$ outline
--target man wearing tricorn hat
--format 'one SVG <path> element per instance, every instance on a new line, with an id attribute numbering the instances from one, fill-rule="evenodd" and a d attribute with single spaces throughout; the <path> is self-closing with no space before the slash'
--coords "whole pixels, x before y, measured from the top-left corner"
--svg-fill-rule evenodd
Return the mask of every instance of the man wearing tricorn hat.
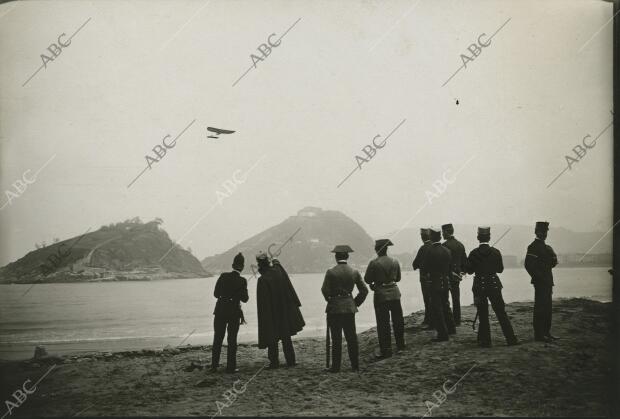
<path id="1" fill-rule="evenodd" d="M 452 224 L 444 224 L 442 227 L 442 232 L 444 240 L 443 245 L 450 250 L 451 254 L 450 294 L 452 298 L 452 311 L 455 325 L 459 326 L 461 322 L 460 295 L 460 283 L 463 273 L 467 272 L 467 255 L 464 247 L 462 243 L 454 237 L 454 229 Z"/>
<path id="2" fill-rule="evenodd" d="M 505 310 L 505 304 L 501 293 L 502 285 L 497 273 L 503 272 L 503 262 L 501 252 L 488 244 L 490 237 L 490 227 L 478 227 L 478 239 L 480 243 L 479 247 L 471 251 L 468 260 L 468 273 L 475 275 L 472 289 L 474 296 L 474 302 L 477 308 L 480 323 L 478 333 L 478 342 L 480 346 L 491 347 L 491 337 L 489 321 L 488 301 L 490 301 L 508 345 L 517 345 L 517 339 Z"/>
<path id="3" fill-rule="evenodd" d="M 433 324 L 437 332 L 437 337 L 432 341 L 448 341 L 448 335 L 456 333 L 455 326 L 449 304 L 449 282 L 451 271 L 451 257 L 450 250 L 441 245 L 441 233 L 439 229 L 430 227 L 430 238 L 432 245 L 426 253 L 425 260 L 425 265 L 432 283 L 431 299 Z"/>
<path id="4" fill-rule="evenodd" d="M 397 260 L 387 256 L 387 247 L 394 244 L 388 239 L 380 239 L 375 241 L 375 250 L 378 256 L 370 262 L 365 273 L 364 280 L 374 292 L 374 303 L 377 325 L 377 330 L 380 349 L 380 353 L 376 358 L 381 359 L 392 356 L 390 322 L 391 317 L 397 349 L 401 350 L 405 349 L 404 332 L 404 322 L 402 308 L 400 300 L 401 294 L 397 285 L 401 278 L 401 269 Z"/>
<path id="5" fill-rule="evenodd" d="M 550 332 L 552 317 L 552 289 L 554 284 L 553 279 L 552 268 L 557 265 L 557 257 L 551 246 L 545 244 L 549 227 L 549 222 L 536 222 L 535 231 L 536 237 L 534 241 L 528 246 L 525 261 L 525 267 L 528 273 L 531 277 L 531 282 L 534 286 L 535 290 L 535 298 L 533 318 L 533 323 L 535 338 L 536 341 L 550 341 L 556 339 Z"/>
<path id="6" fill-rule="evenodd" d="M 424 266 L 424 261 L 425 253 L 432 244 L 430 240 L 430 232 L 428 228 L 420 228 L 420 234 L 423 245 L 419 248 L 415 258 L 412 264 L 414 270 L 420 269 L 420 282 L 424 305 L 424 318 L 422 324 L 432 328 L 431 312 L 432 313 L 430 300 L 431 294 L 431 287 L 430 278 Z"/>
<path id="7" fill-rule="evenodd" d="M 291 367 L 296 365 L 295 353 L 291 337 L 303 329 L 305 323 L 299 308 L 301 304 L 286 272 L 277 260 L 273 260 L 273 266 L 271 266 L 268 255 L 261 251 L 256 257 L 260 276 L 257 281 L 257 308 L 258 330 L 258 348 L 268 348 L 268 357 L 270 362 L 269 369 L 279 368 L 279 341 L 281 341 L 287 366 Z"/>
<path id="8" fill-rule="evenodd" d="M 329 269 L 326 273 L 321 290 L 323 295 L 327 302 L 326 310 L 328 327 L 332 338 L 332 365 L 329 372 L 339 372 L 341 364 L 342 340 L 343 331 L 346 340 L 351 367 L 355 372 L 359 370 L 358 344 L 355 325 L 355 314 L 358 310 L 357 308 L 363 303 L 368 293 L 368 290 L 359 272 L 348 265 L 347 261 L 353 249 L 347 245 L 338 245 L 332 250 L 338 265 Z M 359 291 L 354 299 L 352 292 L 355 285 Z"/>
<path id="9" fill-rule="evenodd" d="M 241 307 L 241 302 L 245 303 L 249 300 L 247 286 L 247 280 L 240 275 L 244 268 L 244 256 L 239 252 L 234 258 L 232 266 L 233 271 L 221 274 L 217 281 L 215 286 L 214 295 L 217 300 L 214 312 L 214 333 L 212 351 L 211 371 L 215 371 L 218 369 L 222 344 L 227 329 L 228 332 L 227 345 L 227 360 L 226 371 L 232 373 L 237 372 L 236 365 L 237 336 L 240 324 L 244 323 Z"/>

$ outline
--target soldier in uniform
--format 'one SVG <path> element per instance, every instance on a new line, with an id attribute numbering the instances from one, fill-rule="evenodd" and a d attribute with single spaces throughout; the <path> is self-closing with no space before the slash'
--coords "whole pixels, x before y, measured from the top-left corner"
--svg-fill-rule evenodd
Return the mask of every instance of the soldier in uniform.
<path id="1" fill-rule="evenodd" d="M 503 265 L 502 256 L 499 250 L 489 245 L 490 235 L 490 227 L 478 227 L 478 239 L 480 243 L 479 247 L 471 251 L 468 260 L 468 273 L 475 275 L 472 289 L 474 296 L 474 302 L 477 308 L 480 323 L 478 331 L 478 344 L 483 347 L 491 347 L 491 339 L 488 304 L 489 300 L 496 315 L 508 345 L 517 345 L 517 339 L 505 310 L 505 304 L 501 293 L 502 285 L 497 273 L 503 272 Z"/>
<path id="2" fill-rule="evenodd" d="M 272 267 L 268 257 L 265 253 L 261 252 L 256 257 L 260 276 L 257 281 L 257 308 L 258 330 L 258 348 L 268 348 L 268 357 L 270 362 L 269 369 L 279 368 L 279 341 L 281 341 L 287 366 L 292 367 L 296 365 L 295 351 L 290 337 L 302 330 L 305 323 L 299 308 L 301 304 L 286 272 L 279 262 L 274 259 Z"/>
<path id="3" fill-rule="evenodd" d="M 535 298 L 533 318 L 533 323 L 535 338 L 536 341 L 550 341 L 558 339 L 550 334 L 552 318 L 552 289 L 554 284 L 553 279 L 552 268 L 557 265 L 557 257 L 551 246 L 545 244 L 549 227 L 549 222 L 536 222 L 535 231 L 536 237 L 534 241 L 528 246 L 525 261 L 525 267 L 528 273 L 531 277 L 531 282 L 535 289 Z"/>
<path id="4" fill-rule="evenodd" d="M 424 266 L 424 257 L 425 253 L 432 244 L 430 240 L 430 233 L 428 228 L 421 228 L 420 233 L 423 244 L 418 250 L 418 251 L 412 265 L 414 270 L 420 270 L 420 282 L 424 305 L 424 318 L 422 324 L 429 327 L 427 328 L 432 328 L 431 313 L 432 313 L 430 300 L 431 294 L 431 287 L 430 278 Z"/>
<path id="5" fill-rule="evenodd" d="M 332 365 L 329 372 L 339 372 L 341 364 L 342 340 L 343 331 L 346 340 L 351 367 L 353 371 L 359 371 L 359 363 L 358 344 L 355 323 L 355 314 L 358 310 L 357 308 L 363 303 L 368 293 L 368 289 L 358 271 L 350 267 L 347 263 L 349 253 L 354 251 L 347 245 L 338 245 L 332 250 L 338 265 L 329 269 L 326 273 L 321 291 L 327 302 L 326 310 L 328 327 L 332 338 Z M 353 299 L 352 292 L 355 285 L 358 291 L 357 295 Z"/>
<path id="6" fill-rule="evenodd" d="M 425 252 L 424 265 L 430 277 L 431 283 L 431 300 L 433 325 L 437 331 L 437 337 L 432 341 L 448 341 L 448 335 L 456 333 L 454 322 L 449 304 L 449 284 L 451 269 L 451 257 L 450 250 L 441 244 L 441 234 L 438 229 L 430 228 L 430 239 L 433 245 Z"/>
<path id="7" fill-rule="evenodd" d="M 378 256 L 370 262 L 365 273 L 364 280 L 374 292 L 374 305 L 376 317 L 380 354 L 375 357 L 381 359 L 392 356 L 390 321 L 391 316 L 397 350 L 405 350 L 404 331 L 404 321 L 402 308 L 400 300 L 401 294 L 397 284 L 401 278 L 401 269 L 397 260 L 387 256 L 387 247 L 394 244 L 388 239 L 381 239 L 375 241 L 375 250 Z"/>
<path id="8" fill-rule="evenodd" d="M 247 287 L 247 280 L 240 275 L 244 268 L 244 256 L 239 252 L 234 258 L 232 266 L 233 271 L 221 274 L 216 283 L 214 292 L 214 296 L 217 300 L 214 312 L 214 335 L 212 349 L 211 371 L 215 372 L 219 366 L 220 354 L 223 340 L 227 330 L 228 334 L 227 343 L 228 341 L 226 372 L 232 373 L 237 372 L 236 365 L 237 336 L 240 324 L 244 323 L 241 307 L 241 302 L 246 303 L 249 299 Z"/>
<path id="9" fill-rule="evenodd" d="M 454 237 L 454 229 L 452 224 L 442 225 L 442 230 L 444 241 L 443 245 L 449 249 L 451 253 L 450 294 L 452 298 L 452 311 L 455 325 L 460 327 L 461 319 L 460 296 L 460 282 L 462 279 L 463 274 L 467 272 L 467 255 L 464 247 L 462 243 Z"/>

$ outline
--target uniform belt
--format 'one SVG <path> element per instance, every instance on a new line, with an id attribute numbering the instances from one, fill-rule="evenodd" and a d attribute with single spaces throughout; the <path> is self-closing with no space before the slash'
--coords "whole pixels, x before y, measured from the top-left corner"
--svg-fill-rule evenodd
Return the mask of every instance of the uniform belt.
<path id="1" fill-rule="evenodd" d="M 391 282 L 379 284 L 380 286 L 385 287 L 395 285 L 395 281 L 394 283 L 393 281 Z"/>
<path id="2" fill-rule="evenodd" d="M 329 297 L 330 300 L 335 298 L 344 297 L 352 297 L 352 294 L 350 293 L 346 293 L 348 294 L 339 294 L 332 296 Z"/>
<path id="3" fill-rule="evenodd" d="M 226 301 L 228 302 L 232 302 L 236 301 L 236 299 L 232 297 L 219 297 L 218 300 Z"/>

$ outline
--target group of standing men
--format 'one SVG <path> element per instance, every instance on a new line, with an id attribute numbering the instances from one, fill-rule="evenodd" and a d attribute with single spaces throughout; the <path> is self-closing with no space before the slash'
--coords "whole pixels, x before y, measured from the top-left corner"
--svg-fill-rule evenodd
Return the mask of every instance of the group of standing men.
<path id="1" fill-rule="evenodd" d="M 414 270 L 420 269 L 420 281 L 425 304 L 425 317 L 424 322 L 437 330 L 435 341 L 445 341 L 449 339 L 449 335 L 454 334 L 461 321 L 460 308 L 460 282 L 465 274 L 474 274 L 474 278 L 472 290 L 480 324 L 478 332 L 478 344 L 485 347 L 491 347 L 491 338 L 488 313 L 488 302 L 490 302 L 500 324 L 508 345 L 517 345 L 517 339 L 505 310 L 505 306 L 501 292 L 502 284 L 497 274 L 503 272 L 503 263 L 500 251 L 489 245 L 490 237 L 490 227 L 479 227 L 477 237 L 480 245 L 467 256 L 463 244 L 454 237 L 454 228 L 450 223 L 442 226 L 442 232 L 435 229 L 421 229 L 421 238 L 424 244 L 420 248 L 413 263 Z M 450 293 L 452 297 L 452 311 L 449 302 Z M 445 240 L 442 245 L 441 241 L 442 233 Z"/>
<path id="2" fill-rule="evenodd" d="M 498 275 L 504 270 L 501 252 L 490 245 L 490 227 L 479 227 L 477 237 L 480 244 L 467 255 L 463 244 L 454 237 L 454 227 L 446 223 L 440 230 L 435 228 L 422 228 L 420 232 L 423 243 L 413 260 L 413 268 L 420 271 L 420 280 L 425 309 L 423 325 L 437 331 L 436 342 L 447 341 L 461 323 L 460 300 L 460 282 L 465 274 L 474 274 L 472 290 L 479 320 L 478 341 L 480 346 L 491 347 L 488 302 L 493 307 L 508 345 L 516 345 L 518 341 L 506 312 L 501 290 L 502 285 Z M 399 261 L 387 255 L 387 248 L 394 244 L 388 239 L 375 240 L 376 258 L 369 262 L 363 280 L 359 272 L 348 265 L 349 254 L 354 250 L 348 245 L 336 245 L 333 251 L 337 265 L 327 270 L 321 291 L 327 303 L 328 348 L 327 371 L 340 372 L 343 332 L 346 340 L 351 367 L 354 371 L 359 370 L 358 342 L 355 326 L 355 314 L 368 295 L 368 285 L 374 292 L 373 300 L 376 318 L 379 349 L 376 359 L 392 357 L 391 335 L 393 330 L 397 351 L 405 349 L 403 312 L 400 300 L 401 294 L 397 284 L 402 279 Z M 269 368 L 279 368 L 278 346 L 281 340 L 287 367 L 296 366 L 295 355 L 291 337 L 303 329 L 305 323 L 299 308 L 301 304 L 287 273 L 277 259 L 270 260 L 262 251 L 256 258 L 260 275 L 257 282 L 258 347 L 268 349 Z M 214 339 L 211 370 L 217 371 L 224 333 L 228 330 L 227 372 L 236 372 L 236 341 L 239 325 L 244 322 L 240 302 L 248 302 L 247 281 L 240 275 L 244 265 L 244 256 L 240 253 L 234 259 L 232 272 L 222 274 L 216 284 L 214 296 L 218 299 L 214 314 Z M 528 246 L 525 267 L 535 288 L 535 300 L 533 322 L 536 341 L 549 341 L 557 339 L 550 334 L 553 279 L 551 269 L 557 265 L 557 257 L 550 246 L 545 244 L 549 222 L 537 222 L 535 229 L 536 239 Z M 353 296 L 353 288 L 357 288 L 357 296 Z M 330 351 L 332 360 L 330 367 L 329 357 Z"/>

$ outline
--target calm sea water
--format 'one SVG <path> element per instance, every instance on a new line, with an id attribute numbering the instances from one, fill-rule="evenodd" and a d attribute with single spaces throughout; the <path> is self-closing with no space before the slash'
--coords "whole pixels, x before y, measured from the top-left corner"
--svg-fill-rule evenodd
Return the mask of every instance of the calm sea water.
<path id="1" fill-rule="evenodd" d="M 193 344 L 210 344 L 212 337 L 213 310 L 215 303 L 213 293 L 216 277 L 145 282 L 116 282 L 69 284 L 40 284 L 33 287 L 26 295 L 22 296 L 31 285 L 0 285 L 0 359 L 16 359 L 32 357 L 35 345 L 44 344 L 50 353 L 61 354 L 100 350 L 107 351 L 162 347 L 166 345 Z M 555 279 L 554 298 L 575 297 L 587 297 L 602 301 L 610 301 L 612 281 L 606 268 L 558 268 L 554 270 Z M 300 336 L 316 336 L 325 334 L 325 303 L 320 292 L 324 274 L 293 274 L 291 278 L 303 305 L 301 309 L 307 324 Z M 533 290 L 525 269 L 506 269 L 501 276 L 505 302 L 533 300 Z M 403 295 L 402 303 L 405 314 L 423 309 L 418 272 L 404 272 L 399 286 Z M 256 279 L 249 279 L 250 302 L 244 306 L 247 325 L 240 326 L 239 341 L 256 341 L 257 330 L 255 296 Z M 371 294 L 357 314 L 358 332 L 374 326 L 375 320 Z M 473 304 L 471 289 L 472 276 L 467 276 L 461 284 L 461 305 Z"/>

